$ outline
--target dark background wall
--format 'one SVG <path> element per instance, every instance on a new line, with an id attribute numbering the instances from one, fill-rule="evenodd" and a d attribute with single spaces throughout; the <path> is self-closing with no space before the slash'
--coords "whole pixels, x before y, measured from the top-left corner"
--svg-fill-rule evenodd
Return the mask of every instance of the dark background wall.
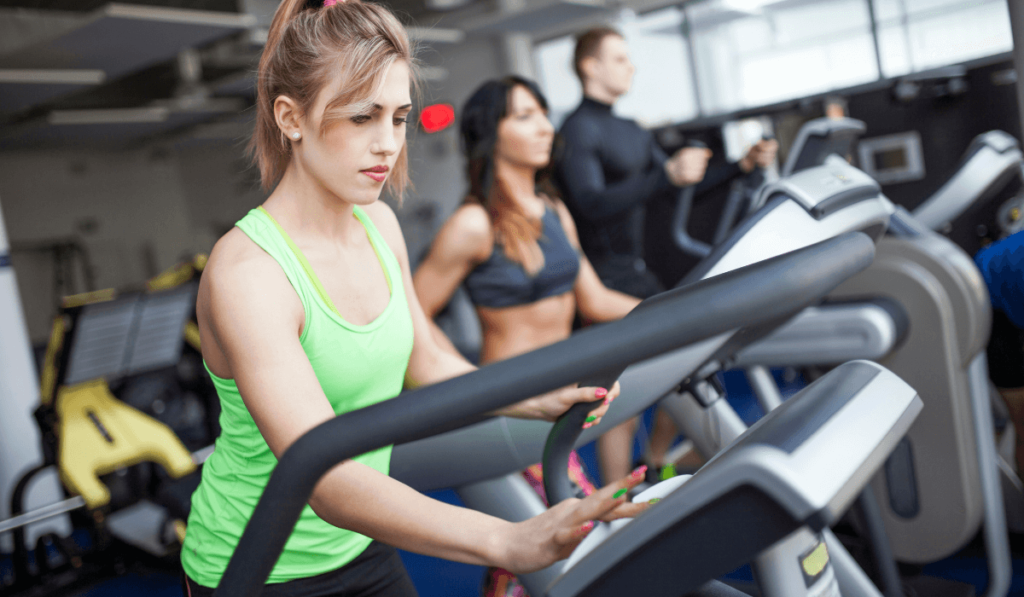
<path id="1" fill-rule="evenodd" d="M 895 82 L 841 94 L 846 99 L 849 116 L 865 121 L 867 138 L 914 130 L 921 134 L 926 177 L 922 180 L 883 186 L 883 192 L 896 203 L 912 210 L 938 189 L 957 168 L 972 139 L 982 133 L 995 129 L 1004 130 L 1020 140 L 1021 128 L 1014 82 L 1013 63 L 1007 59 L 966 69 L 961 79 L 967 87 L 951 95 L 948 76 L 941 76 L 919 82 L 918 96 L 910 100 L 899 100 L 894 92 Z M 670 227 L 677 197 L 664 195 L 648 204 L 646 249 L 648 265 L 667 286 L 674 285 L 698 260 L 683 254 L 673 244 Z M 946 233 L 970 254 L 992 239 L 995 210 L 1003 201 L 1019 191 L 1019 185 L 1013 184 L 993 200 L 966 213 Z M 792 132 L 803 122 L 823 115 L 821 97 L 772 107 L 760 113 L 771 116 L 783 148 L 780 153 L 783 158 Z M 670 154 L 688 138 L 699 138 L 715 151 L 712 164 L 725 162 L 719 121 L 688 127 L 670 127 L 655 132 Z M 707 241 L 712 239 L 729 186 L 721 185 L 698 197 L 694 206 L 689 231 L 696 238 Z"/>

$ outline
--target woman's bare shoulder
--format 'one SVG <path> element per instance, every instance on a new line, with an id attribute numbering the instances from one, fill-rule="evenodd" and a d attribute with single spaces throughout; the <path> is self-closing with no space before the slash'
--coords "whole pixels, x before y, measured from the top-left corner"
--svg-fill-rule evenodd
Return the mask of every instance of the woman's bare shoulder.
<path id="1" fill-rule="evenodd" d="M 215 244 L 203 273 L 200 291 L 200 301 L 213 299 L 229 301 L 234 304 L 255 299 L 261 302 L 267 299 L 297 303 L 301 307 L 287 277 L 275 259 L 238 228 L 233 228 Z M 289 295 L 294 297 L 294 302 L 288 299 Z"/>
<path id="2" fill-rule="evenodd" d="M 462 233 L 470 235 L 474 237 L 491 241 L 493 240 L 493 224 L 487 210 L 481 205 L 477 203 L 462 203 L 448 220 Z"/>
<path id="3" fill-rule="evenodd" d="M 204 277 L 209 276 L 216 278 L 231 276 L 240 271 L 262 270 L 269 269 L 276 264 L 275 260 L 240 229 L 235 227 L 219 239 L 214 246 L 204 271 Z"/>

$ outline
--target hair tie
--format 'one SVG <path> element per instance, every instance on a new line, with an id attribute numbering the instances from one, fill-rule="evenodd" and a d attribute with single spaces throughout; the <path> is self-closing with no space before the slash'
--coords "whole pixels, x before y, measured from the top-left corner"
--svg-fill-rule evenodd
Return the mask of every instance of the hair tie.
<path id="1" fill-rule="evenodd" d="M 315 10 L 332 6 L 339 4 L 344 3 L 345 0 L 306 0 L 304 5 L 306 9 Z"/>

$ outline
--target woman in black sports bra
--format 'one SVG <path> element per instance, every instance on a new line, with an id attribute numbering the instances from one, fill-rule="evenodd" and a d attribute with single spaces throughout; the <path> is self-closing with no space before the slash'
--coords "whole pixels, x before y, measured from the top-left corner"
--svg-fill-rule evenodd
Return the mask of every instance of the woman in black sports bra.
<path id="1" fill-rule="evenodd" d="M 482 363 L 502 360 L 569 337 L 577 307 L 583 317 L 598 322 L 619 319 L 639 303 L 638 299 L 604 287 L 580 249 L 574 222 L 549 182 L 554 129 L 547 117 L 547 102 L 534 82 L 515 76 L 486 82 L 466 101 L 461 118 L 461 132 L 468 161 L 469 195 L 438 233 L 428 254 L 414 275 L 415 288 L 425 311 L 431 317 L 444 307 L 460 284 L 465 284 L 479 316 L 483 330 Z"/>
<path id="2" fill-rule="evenodd" d="M 599 322 L 621 318 L 639 303 L 638 299 L 605 287 L 580 249 L 574 221 L 549 184 L 554 129 L 547 117 L 547 102 L 534 82 L 515 76 L 486 82 L 469 98 L 462 112 L 461 127 L 470 186 L 468 197 L 437 234 L 429 253 L 414 275 L 414 285 L 423 308 L 430 319 L 444 307 L 460 284 L 464 284 L 476 308 L 483 329 L 482 363 L 506 359 L 570 337 L 577 308 L 584 318 Z M 526 594 L 510 573 L 492 568 L 487 578 L 487 596 Z M 574 453 L 570 463 L 570 476 L 588 495 L 593 489 Z M 543 497 L 539 464 L 523 472 L 527 479 Z M 436 327 L 438 339 L 455 350 Z"/>

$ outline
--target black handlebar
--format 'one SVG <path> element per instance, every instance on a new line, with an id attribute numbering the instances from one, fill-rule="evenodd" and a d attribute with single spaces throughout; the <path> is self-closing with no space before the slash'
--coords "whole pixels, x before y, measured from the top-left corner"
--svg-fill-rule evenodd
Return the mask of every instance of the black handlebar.
<path id="1" fill-rule="evenodd" d="M 567 471 L 570 455 L 579 436 L 588 413 L 597 406 L 595 402 L 577 403 L 558 419 L 549 433 L 543 450 L 543 484 L 548 504 L 552 506 L 564 500 L 574 496 L 571 481 L 567 474 L 558 474 Z M 610 390 L 626 367 L 616 369 L 615 374 L 604 374 L 592 379 L 580 382 L 580 387 L 602 387 Z M 548 471 L 558 471 L 554 474 L 548 474 Z"/>
<path id="2" fill-rule="evenodd" d="M 581 432 L 581 426 L 587 413 L 595 406 L 591 403 L 581 403 L 575 405 L 559 418 L 549 433 L 545 444 L 542 463 L 544 488 L 549 507 L 574 496 L 570 479 L 567 472 L 569 456 Z M 663 300 L 671 300 L 673 295 L 688 291 L 690 286 L 683 286 L 647 299 L 627 315 L 627 319 Z M 849 233 L 831 241 L 826 241 L 777 258 L 808 252 L 812 249 L 822 251 L 824 245 L 858 233 Z M 612 378 L 608 373 L 598 378 L 600 382 L 596 384 L 583 383 L 579 385 L 597 385 L 601 387 L 610 387 L 621 373 Z M 834 283 L 837 285 L 843 280 L 835 279 Z M 832 271 L 829 275 L 835 275 L 839 271 Z"/>
<path id="3" fill-rule="evenodd" d="M 416 389 L 387 401 L 341 415 L 314 428 L 298 439 L 281 457 L 241 537 L 215 593 L 217 597 L 247 597 L 259 595 L 318 480 L 339 462 L 387 445 L 408 442 L 478 423 L 494 410 L 584 379 L 597 379 L 632 364 L 729 331 L 786 316 L 820 299 L 845 279 L 870 265 L 875 250 L 872 241 L 863 233 L 851 233 L 652 297 L 626 319 L 583 330 L 566 340 L 440 383 Z M 579 433 L 579 424 L 566 432 Z"/>
<path id="4" fill-rule="evenodd" d="M 673 237 L 677 247 L 686 253 L 702 259 L 708 256 L 711 252 L 711 246 L 690 236 L 688 232 L 688 224 L 696 187 L 696 183 L 685 187 L 680 190 L 672 227 Z M 693 148 L 707 148 L 707 145 L 699 141 L 691 140 L 686 143 L 686 147 Z"/>

